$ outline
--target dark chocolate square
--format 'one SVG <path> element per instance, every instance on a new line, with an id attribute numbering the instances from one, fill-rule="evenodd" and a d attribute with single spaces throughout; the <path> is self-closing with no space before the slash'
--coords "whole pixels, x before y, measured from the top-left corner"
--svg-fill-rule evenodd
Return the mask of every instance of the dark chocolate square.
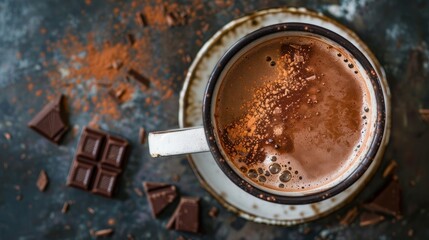
<path id="1" fill-rule="evenodd" d="M 126 141 L 122 139 L 110 136 L 109 135 L 106 145 L 103 156 L 101 162 L 104 164 L 106 164 L 120 169 L 123 164 L 125 158 L 126 152 L 128 145 L 127 141 Z"/>
<path id="2" fill-rule="evenodd" d="M 95 193 L 108 197 L 111 197 L 113 193 L 115 188 L 118 175 L 118 173 L 101 168 L 99 170 L 93 186 L 92 192 Z"/>
<path id="3" fill-rule="evenodd" d="M 82 189 L 87 190 L 90 188 L 91 180 L 94 174 L 94 166 L 86 163 L 79 162 L 75 160 L 74 162 L 73 160 L 73 165 L 70 172 L 68 181 L 68 185 L 71 186 Z"/>
<path id="4" fill-rule="evenodd" d="M 98 161 L 98 157 L 101 151 L 103 143 L 105 136 L 103 133 L 89 128 L 84 128 L 81 136 L 77 151 L 79 157 L 85 157 L 86 159 L 94 161 Z"/>

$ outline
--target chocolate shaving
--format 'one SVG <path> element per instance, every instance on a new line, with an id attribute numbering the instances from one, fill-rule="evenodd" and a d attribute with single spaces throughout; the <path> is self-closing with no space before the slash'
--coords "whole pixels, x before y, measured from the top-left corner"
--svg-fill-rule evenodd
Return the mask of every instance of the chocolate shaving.
<path id="1" fill-rule="evenodd" d="M 64 214 L 68 211 L 69 207 L 69 203 L 67 202 L 66 201 L 63 205 L 61 212 Z"/>
<path id="2" fill-rule="evenodd" d="M 152 215 L 156 218 L 166 207 L 172 203 L 177 196 L 176 186 L 160 183 L 144 182 L 144 186 L 149 204 L 150 204 L 151 208 Z"/>
<path id="3" fill-rule="evenodd" d="M 196 233 L 199 231 L 199 198 L 187 197 L 182 197 L 178 206 L 173 215 L 170 219 L 166 226 L 169 229 L 174 229 L 178 231 L 182 231 Z"/>
<path id="4" fill-rule="evenodd" d="M 145 130 L 142 126 L 139 130 L 139 140 L 140 144 L 144 144 L 145 142 Z"/>
<path id="5" fill-rule="evenodd" d="M 129 33 L 127 35 L 128 44 L 129 42 L 130 46 L 133 46 L 135 42 L 135 38 L 133 34 Z"/>
<path id="6" fill-rule="evenodd" d="M 394 170 L 396 169 L 397 165 L 396 161 L 392 160 L 389 164 L 385 169 L 382 174 L 383 178 L 385 178 L 393 173 Z"/>
<path id="7" fill-rule="evenodd" d="M 135 70 L 133 69 L 129 69 L 127 73 L 129 77 L 130 77 L 139 82 L 147 87 L 149 87 L 150 81 L 149 83 L 149 79 L 145 77 Z"/>
<path id="8" fill-rule="evenodd" d="M 391 180 L 387 187 L 384 188 L 376 197 L 373 201 L 363 207 L 371 211 L 378 212 L 390 215 L 396 217 L 400 217 L 401 211 L 401 206 L 400 208 L 401 200 L 401 191 L 399 183 L 395 180 Z"/>
<path id="9" fill-rule="evenodd" d="M 41 190 L 41 192 L 45 191 L 46 188 L 49 182 L 48 177 L 45 171 L 43 170 L 41 170 L 39 174 L 39 176 L 36 184 L 40 192 Z"/>
<path id="10" fill-rule="evenodd" d="M 57 144 L 59 143 L 61 139 L 65 134 L 68 129 L 68 124 L 66 120 L 66 115 L 63 104 L 65 98 L 61 95 L 61 96 L 49 103 L 28 123 L 28 127 L 29 127 L 43 136 L 49 140 Z"/>
<path id="11" fill-rule="evenodd" d="M 141 188 L 136 188 L 138 187 L 134 188 L 134 192 L 140 197 L 144 196 L 143 195 L 143 192 L 139 189 Z"/>
<path id="12" fill-rule="evenodd" d="M 96 231 L 95 231 L 93 235 L 97 237 L 109 236 L 110 235 L 113 233 L 113 229 L 109 229 L 111 228 L 107 229 L 104 229 Z"/>
<path id="13" fill-rule="evenodd" d="M 340 224 L 344 226 L 350 225 L 354 221 L 358 214 L 358 210 L 357 207 L 353 207 L 355 208 L 350 209 L 342 219 L 341 218 Z"/>
<path id="14" fill-rule="evenodd" d="M 144 15 L 142 14 L 144 13 L 139 12 L 137 13 L 136 14 L 136 21 L 139 26 L 143 27 L 147 26 L 147 22 Z"/>
<path id="15" fill-rule="evenodd" d="M 385 219 L 384 216 L 373 213 L 369 213 L 365 212 L 360 216 L 360 226 L 362 227 L 376 224 L 384 220 Z"/>

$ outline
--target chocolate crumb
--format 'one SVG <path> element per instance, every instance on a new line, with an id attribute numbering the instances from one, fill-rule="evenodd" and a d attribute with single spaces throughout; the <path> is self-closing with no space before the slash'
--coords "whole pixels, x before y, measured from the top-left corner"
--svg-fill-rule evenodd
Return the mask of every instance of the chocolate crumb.
<path id="1" fill-rule="evenodd" d="M 120 61 L 115 61 L 117 60 L 113 61 L 111 66 L 112 66 L 113 69 L 118 70 L 122 67 L 123 63 Z"/>
<path id="2" fill-rule="evenodd" d="M 127 234 L 127 240 L 134 240 L 135 239 L 133 235 L 131 234 Z"/>
<path id="3" fill-rule="evenodd" d="M 95 212 L 95 210 L 89 207 L 87 209 L 90 214 L 94 214 Z"/>
<path id="4" fill-rule="evenodd" d="M 130 46 L 133 46 L 135 42 L 135 38 L 133 34 L 129 33 L 127 35 L 128 44 L 129 42 Z"/>
<path id="5" fill-rule="evenodd" d="M 361 215 L 360 220 L 360 226 L 362 227 L 376 224 L 384 220 L 385 219 L 384 216 L 373 213 L 369 213 L 365 212 Z"/>
<path id="6" fill-rule="evenodd" d="M 396 161 L 392 160 L 389 164 L 385 169 L 382 176 L 384 177 L 382 178 L 385 178 L 393 173 L 394 170 L 396 169 L 397 165 Z"/>
<path id="7" fill-rule="evenodd" d="M 66 201 L 63 205 L 61 212 L 64 214 L 68 211 L 69 207 L 69 203 L 67 202 Z"/>
<path id="8" fill-rule="evenodd" d="M 41 190 L 41 192 L 45 191 L 46 188 L 49 182 L 48 177 L 45 171 L 43 170 L 41 170 L 39 174 L 39 176 L 36 184 L 40 192 Z"/>
<path id="9" fill-rule="evenodd" d="M 6 140 L 10 140 L 11 138 L 11 134 L 9 133 L 4 133 L 4 136 Z"/>
<path id="10" fill-rule="evenodd" d="M 141 188 L 135 187 L 134 190 L 135 193 L 140 197 L 144 196 L 143 195 L 143 192 L 139 189 Z"/>
<path id="11" fill-rule="evenodd" d="M 94 236 L 98 237 L 107 236 L 111 235 L 113 233 L 113 229 L 108 228 L 110 229 L 105 229 L 99 230 L 94 232 Z"/>
<path id="12" fill-rule="evenodd" d="M 352 224 L 355 219 L 356 218 L 358 214 L 358 210 L 357 207 L 353 207 L 355 208 L 350 209 L 346 214 L 341 220 L 340 223 L 341 225 L 346 226 Z"/>
<path id="13" fill-rule="evenodd" d="M 109 218 L 108 221 L 108 225 L 111 226 L 115 225 L 116 224 L 116 220 L 113 218 Z"/>
<path id="14" fill-rule="evenodd" d="M 121 103 L 121 98 L 125 92 L 125 89 L 113 90 L 115 89 L 110 89 L 108 92 L 108 93 L 116 102 Z"/>
<path id="15" fill-rule="evenodd" d="M 177 240 L 187 240 L 182 236 L 180 236 L 175 239 Z"/>
<path id="16" fill-rule="evenodd" d="M 175 186 L 162 183 L 148 182 L 144 182 L 144 188 L 146 193 L 147 199 L 150 205 L 152 214 L 155 218 L 169 205 L 172 203 L 177 196 L 177 191 Z"/>
<path id="17" fill-rule="evenodd" d="M 218 212 L 219 212 L 217 208 L 213 206 L 210 210 L 208 214 L 210 217 L 215 218 L 218 216 Z"/>
<path id="18" fill-rule="evenodd" d="M 419 112 L 421 116 L 422 119 L 428 123 L 429 123 L 429 109 L 420 109 Z"/>
<path id="19" fill-rule="evenodd" d="M 145 129 L 142 127 L 140 127 L 139 132 L 139 140 L 140 144 L 144 144 L 145 142 Z"/>
<path id="20" fill-rule="evenodd" d="M 180 175 L 176 174 L 175 174 L 171 177 L 172 181 L 177 182 L 181 181 L 180 180 Z"/>
<path id="21" fill-rule="evenodd" d="M 407 234 L 409 237 L 413 237 L 414 233 L 414 230 L 413 229 L 409 229 L 407 233 Z"/>
<path id="22" fill-rule="evenodd" d="M 166 21 L 168 26 L 171 27 L 175 25 L 176 24 L 176 20 L 175 16 L 171 13 L 168 13 L 166 16 Z"/>
<path id="23" fill-rule="evenodd" d="M 19 201 L 21 201 L 23 198 L 24 197 L 20 194 L 16 196 L 16 200 Z"/>

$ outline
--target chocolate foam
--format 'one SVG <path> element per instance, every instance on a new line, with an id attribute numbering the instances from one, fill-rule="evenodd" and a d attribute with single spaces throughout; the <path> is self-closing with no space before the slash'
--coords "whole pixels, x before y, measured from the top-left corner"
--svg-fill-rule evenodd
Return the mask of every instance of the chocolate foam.
<path id="1" fill-rule="evenodd" d="M 290 36 L 276 38 L 260 44 L 243 54 L 231 67 L 226 74 L 219 90 L 215 108 L 216 129 L 224 152 L 232 165 L 241 172 L 244 178 L 258 185 L 281 191 L 299 191 L 312 189 L 331 182 L 353 165 L 356 153 L 366 135 L 365 125 L 370 117 L 368 110 L 369 95 L 363 77 L 356 68 L 354 63 L 344 51 L 318 38 L 307 36 Z"/>

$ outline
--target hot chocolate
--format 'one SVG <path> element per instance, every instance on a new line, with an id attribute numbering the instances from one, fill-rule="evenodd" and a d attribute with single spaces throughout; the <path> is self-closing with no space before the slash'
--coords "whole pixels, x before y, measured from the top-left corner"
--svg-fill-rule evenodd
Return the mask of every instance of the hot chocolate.
<path id="1" fill-rule="evenodd" d="M 284 192 L 295 192 L 311 190 L 335 181 L 358 160 L 356 156 L 362 151 L 360 147 L 369 138 L 367 130 L 371 117 L 369 113 L 370 97 L 364 77 L 354 61 L 343 48 L 319 37 L 310 35 L 296 36 L 277 36 L 246 50 L 227 70 L 218 91 L 214 112 L 217 137 L 222 147 L 222 153 L 232 167 L 245 179 L 254 185 Z"/>

